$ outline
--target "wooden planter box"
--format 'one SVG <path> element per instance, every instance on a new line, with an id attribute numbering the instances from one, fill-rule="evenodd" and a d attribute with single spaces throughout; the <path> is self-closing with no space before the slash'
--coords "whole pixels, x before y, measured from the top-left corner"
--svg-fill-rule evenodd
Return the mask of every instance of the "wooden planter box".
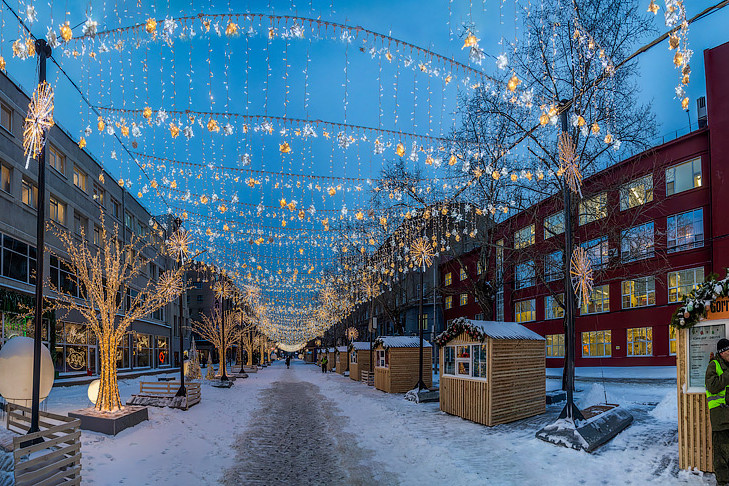
<path id="1" fill-rule="evenodd" d="M 362 370 L 369 371 L 370 361 L 369 362 L 370 357 L 369 342 L 352 342 L 348 348 L 350 355 L 349 369 L 350 371 L 350 378 L 355 381 L 360 381 L 361 379 L 360 371 Z M 352 353 L 355 352 L 356 362 L 352 362 Z"/>
<path id="2" fill-rule="evenodd" d="M 440 366 L 440 410 L 488 426 L 511 422 L 544 413 L 546 408 L 546 378 L 545 341 L 541 336 L 516 323 L 481 321 L 469 321 L 469 325 L 473 325 L 485 333 L 483 341 L 474 338 L 465 331 L 441 344 L 439 352 Z M 455 353 L 468 349 L 469 358 L 456 358 L 454 369 L 446 368 L 445 353 Z M 485 352 L 485 360 L 474 356 L 475 352 L 471 346 L 479 346 L 478 352 Z M 464 371 L 467 367 L 471 375 L 485 374 L 485 377 L 461 375 L 456 373 Z M 478 359 L 478 367 L 474 364 Z"/>
<path id="3" fill-rule="evenodd" d="M 348 350 L 346 346 L 341 346 L 336 348 L 335 357 L 335 369 L 338 374 L 343 375 L 347 371 L 349 371 L 349 355 Z"/>
<path id="4" fill-rule="evenodd" d="M 375 388 L 388 393 L 405 393 L 415 388 L 419 380 L 419 337 L 389 336 L 378 337 L 374 346 L 375 371 L 374 384 Z M 427 388 L 432 388 L 432 345 L 424 340 L 423 359 L 423 380 Z M 378 351 L 385 353 L 386 362 L 384 368 L 378 360 Z"/>

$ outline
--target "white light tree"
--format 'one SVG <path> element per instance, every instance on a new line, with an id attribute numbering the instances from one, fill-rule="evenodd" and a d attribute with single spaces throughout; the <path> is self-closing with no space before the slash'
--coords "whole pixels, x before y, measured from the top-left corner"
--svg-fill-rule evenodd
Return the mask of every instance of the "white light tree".
<path id="1" fill-rule="evenodd" d="M 211 317 L 203 314 L 200 321 L 192 321 L 192 327 L 193 331 L 212 344 L 218 352 L 220 361 L 219 371 L 222 377 L 225 370 L 225 359 L 227 352 L 235 342 L 239 341 L 244 330 L 242 326 L 243 322 L 239 311 L 228 311 L 222 312 L 218 309 L 215 309 Z M 222 319 L 225 318 L 225 324 L 223 325 Z M 211 367 L 213 362 L 209 359 Z"/>
<path id="2" fill-rule="evenodd" d="M 128 293 L 129 285 L 138 278 L 149 261 L 142 255 L 150 243 L 134 236 L 129 244 L 122 244 L 118 237 L 117 226 L 110 232 L 106 225 L 102 213 L 101 238 L 98 246 L 92 246 L 83 238 L 79 240 L 66 229 L 56 226 L 53 231 L 59 239 L 65 254 L 55 253 L 58 258 L 63 261 L 70 274 L 78 278 L 78 295 L 64 288 L 57 288 L 52 282 L 50 286 L 56 295 L 58 307 L 81 315 L 97 339 L 100 362 L 100 386 L 95 408 L 103 412 L 112 412 L 122 409 L 117 380 L 117 350 L 126 334 L 131 323 L 150 314 L 175 300 L 184 290 L 182 278 L 185 266 L 163 272 L 157 281 L 148 280 L 146 286 L 133 297 Z"/>

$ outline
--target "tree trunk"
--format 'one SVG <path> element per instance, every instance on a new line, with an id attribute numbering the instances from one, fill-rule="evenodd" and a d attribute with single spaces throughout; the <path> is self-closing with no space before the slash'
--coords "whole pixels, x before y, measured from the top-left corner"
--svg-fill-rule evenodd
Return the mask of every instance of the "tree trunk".
<path id="1" fill-rule="evenodd" d="M 225 348 L 221 347 L 222 348 L 218 348 L 219 358 L 219 371 L 221 378 L 224 374 L 225 369 L 226 371 L 226 352 Z"/>
<path id="2" fill-rule="evenodd" d="M 103 336 L 102 339 L 98 339 L 99 345 L 99 352 L 101 364 L 99 392 L 95 408 L 100 411 L 107 412 L 111 412 L 122 409 L 117 380 L 117 372 L 116 345 L 109 336 Z"/>

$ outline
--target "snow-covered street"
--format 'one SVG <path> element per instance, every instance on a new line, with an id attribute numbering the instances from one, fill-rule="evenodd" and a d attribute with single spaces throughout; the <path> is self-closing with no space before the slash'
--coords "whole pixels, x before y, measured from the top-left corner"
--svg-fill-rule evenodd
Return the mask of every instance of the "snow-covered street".
<path id="1" fill-rule="evenodd" d="M 83 431 L 83 484 L 214 484 L 224 481 L 228 484 L 470 484 L 537 485 L 546 481 L 568 485 L 714 484 L 713 478 L 678 472 L 675 385 L 658 380 L 653 383 L 578 383 L 577 399 L 586 404 L 607 400 L 630 409 L 636 419 L 632 426 L 593 454 L 560 448 L 534 438 L 535 432 L 558 415 L 562 405 L 548 405 L 546 414 L 510 424 L 489 428 L 440 412 L 437 403 L 417 404 L 404 400 L 402 394 L 389 395 L 334 373 L 322 374 L 318 367 L 294 361 L 288 371 L 282 361 L 236 382 L 232 389 L 217 389 L 203 381 L 202 402 L 187 411 L 150 408 L 150 420 L 112 437 Z M 63 412 L 87 406 L 86 385 L 54 389 L 48 400 L 48 411 Z M 138 379 L 121 381 L 122 400 L 138 389 Z M 558 380 L 549 378 L 548 388 L 558 388 Z"/>

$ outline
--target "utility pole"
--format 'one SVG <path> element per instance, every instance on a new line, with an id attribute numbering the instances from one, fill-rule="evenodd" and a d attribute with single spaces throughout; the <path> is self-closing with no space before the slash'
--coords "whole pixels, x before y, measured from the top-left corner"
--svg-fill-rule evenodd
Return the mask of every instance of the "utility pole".
<path id="1" fill-rule="evenodd" d="M 178 318 L 179 344 L 180 348 L 179 352 L 180 360 L 180 387 L 175 396 L 186 396 L 186 392 L 184 370 L 184 348 L 183 325 L 184 320 L 183 305 L 183 297 L 185 293 L 184 290 L 179 297 L 179 314 Z M 174 231 L 181 231 L 181 226 L 182 222 L 180 218 L 176 217 L 173 222 L 174 226 Z M 181 268 L 183 264 L 183 251 L 180 251 L 179 257 L 178 268 Z M 182 275 L 183 283 L 183 289 L 185 288 L 185 274 Z"/>
<path id="2" fill-rule="evenodd" d="M 584 418 L 574 402 L 575 358 L 575 296 L 570 277 L 570 264 L 573 248 L 571 210 L 571 192 L 566 181 L 563 181 L 564 209 L 564 230 L 565 234 L 564 265 L 565 313 L 565 355 L 566 365 L 564 371 L 566 388 L 567 402 L 559 417 L 573 420 L 583 420 Z M 562 133 L 567 134 L 569 129 L 567 118 L 567 100 L 560 101 L 561 110 L 560 114 Z"/>
<path id="3" fill-rule="evenodd" d="M 45 141 L 43 142 L 38 159 L 38 187 L 37 216 L 35 292 L 34 339 L 33 364 L 32 401 L 31 410 L 31 423 L 28 434 L 39 431 L 40 378 L 42 333 L 44 261 L 45 211 Z M 36 39 L 35 45 L 38 58 L 39 80 L 39 86 L 46 82 L 46 69 L 47 59 L 52 53 L 51 48 L 44 39 Z"/>

